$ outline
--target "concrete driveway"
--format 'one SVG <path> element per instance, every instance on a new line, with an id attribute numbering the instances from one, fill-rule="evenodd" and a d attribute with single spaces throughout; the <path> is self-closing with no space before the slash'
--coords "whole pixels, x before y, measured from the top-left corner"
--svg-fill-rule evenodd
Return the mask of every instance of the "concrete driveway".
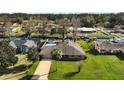
<path id="1" fill-rule="evenodd" d="M 42 60 L 41 61 L 38 66 L 35 72 L 33 77 L 31 78 L 34 80 L 48 80 L 48 77 L 51 65 L 52 60 L 46 60 L 48 59 L 44 60 L 46 59 Z"/>

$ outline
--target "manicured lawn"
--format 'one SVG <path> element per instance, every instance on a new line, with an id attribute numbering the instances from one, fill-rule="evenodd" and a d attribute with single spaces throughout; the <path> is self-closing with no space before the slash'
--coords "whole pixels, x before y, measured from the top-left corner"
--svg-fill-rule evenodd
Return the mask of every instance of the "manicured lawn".
<path id="1" fill-rule="evenodd" d="M 85 80 L 89 79 L 88 80 L 92 79 L 90 80 L 106 80 L 111 79 L 109 80 L 118 79 L 124 79 L 124 61 L 119 59 L 119 58 L 114 55 L 99 55 L 95 56 L 91 54 L 87 53 L 88 58 L 86 59 L 88 60 L 77 62 L 61 61 L 58 62 L 58 70 L 57 72 L 53 72 L 54 71 L 55 71 L 56 66 L 56 62 L 53 62 L 51 67 L 51 71 L 52 73 L 49 74 L 49 79 L 55 79 L 59 80 L 68 79 L 76 80 L 80 79 L 81 81 L 81 79 Z M 76 73 L 78 69 L 78 64 L 81 64 L 82 66 L 81 72 L 77 73 Z"/>
<path id="2" fill-rule="evenodd" d="M 32 76 L 35 71 L 39 63 L 39 61 L 35 61 L 37 62 L 34 62 L 30 68 L 29 67 L 27 75 L 31 76 L 31 74 Z"/>
<path id="3" fill-rule="evenodd" d="M 98 54 L 95 52 L 93 52 L 90 50 L 86 52 L 87 58 L 84 62 L 84 60 L 76 62 L 70 61 L 59 61 L 58 64 L 58 71 L 54 71 L 56 70 L 56 61 L 52 63 L 51 69 L 50 72 L 53 72 L 49 74 L 49 79 L 56 80 L 67 80 L 65 79 L 70 80 L 117 80 L 124 79 L 124 61 L 123 57 L 121 58 L 122 57 L 118 57 L 115 55 L 110 55 Z M 78 67 L 79 63 L 82 67 L 81 70 L 78 74 L 77 70 L 78 72 Z"/>

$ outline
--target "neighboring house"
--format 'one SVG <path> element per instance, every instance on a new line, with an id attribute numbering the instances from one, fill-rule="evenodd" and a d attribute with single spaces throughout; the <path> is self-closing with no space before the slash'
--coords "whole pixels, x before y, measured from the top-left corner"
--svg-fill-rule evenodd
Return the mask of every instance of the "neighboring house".
<path id="1" fill-rule="evenodd" d="M 12 32 L 17 32 L 18 30 L 19 29 L 23 28 L 20 26 L 22 25 L 20 25 L 16 23 L 15 23 L 11 26 Z"/>
<path id="2" fill-rule="evenodd" d="M 124 30 L 120 29 L 114 29 L 113 33 L 124 33 Z"/>
<path id="3" fill-rule="evenodd" d="M 37 44 L 32 40 L 14 40 L 12 41 L 8 44 L 11 44 L 9 45 L 16 49 L 16 53 L 18 54 L 19 53 L 27 53 L 31 47 L 37 47 Z"/>
<path id="4" fill-rule="evenodd" d="M 96 50 L 100 53 L 124 53 L 124 44 L 123 43 L 119 43 L 105 42 L 95 42 L 95 50 Z"/>
<path id="5" fill-rule="evenodd" d="M 102 31 L 109 33 L 124 33 L 124 30 L 123 29 L 119 29 L 109 28 L 104 28 Z"/>
<path id="6" fill-rule="evenodd" d="M 117 43 L 124 43 L 124 38 L 114 38 L 113 41 Z"/>
<path id="7" fill-rule="evenodd" d="M 81 47 L 81 46 L 76 43 L 75 43 L 71 41 L 65 41 L 60 43 L 59 43 L 56 45 L 44 46 L 41 51 L 40 54 L 43 58 L 52 58 L 51 55 L 51 53 L 55 47 L 59 48 L 62 52 L 62 60 L 79 60 L 87 58 L 86 57 L 85 53 Z"/>
<path id="8" fill-rule="evenodd" d="M 77 32 L 86 33 L 92 33 L 96 32 L 96 29 L 95 28 L 91 28 L 83 27 L 81 28 L 77 28 Z"/>

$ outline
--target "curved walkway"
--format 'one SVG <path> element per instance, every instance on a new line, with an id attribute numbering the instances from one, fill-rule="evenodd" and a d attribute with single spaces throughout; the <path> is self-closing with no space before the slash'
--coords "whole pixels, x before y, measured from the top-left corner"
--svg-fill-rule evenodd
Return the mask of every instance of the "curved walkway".
<path id="1" fill-rule="evenodd" d="M 37 80 L 48 80 L 48 77 L 51 65 L 52 60 L 45 60 L 45 59 L 41 61 L 38 66 L 35 72 L 33 77 L 32 78 L 32 79 Z"/>

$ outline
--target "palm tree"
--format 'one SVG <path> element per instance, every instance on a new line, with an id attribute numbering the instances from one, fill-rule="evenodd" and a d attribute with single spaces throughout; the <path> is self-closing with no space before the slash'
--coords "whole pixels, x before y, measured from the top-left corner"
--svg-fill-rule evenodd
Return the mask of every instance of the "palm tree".
<path id="1" fill-rule="evenodd" d="M 58 61 L 62 58 L 62 51 L 58 48 L 54 48 L 52 52 L 51 51 L 52 58 Z M 58 69 L 58 64 L 57 63 L 59 62 L 56 62 L 56 72 Z"/>

